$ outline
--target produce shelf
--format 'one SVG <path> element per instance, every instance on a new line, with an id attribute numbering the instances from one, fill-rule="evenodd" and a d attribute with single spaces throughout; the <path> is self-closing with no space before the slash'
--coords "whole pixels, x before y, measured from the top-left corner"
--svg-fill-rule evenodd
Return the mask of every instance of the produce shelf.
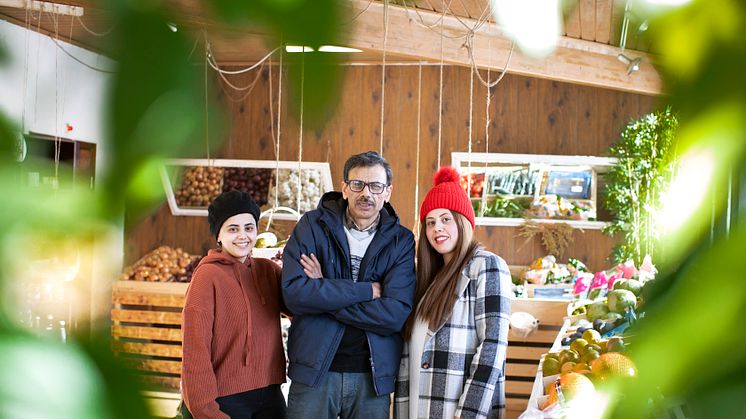
<path id="1" fill-rule="evenodd" d="M 162 182 L 172 215 L 179 216 L 208 216 L 206 203 L 219 194 L 223 188 L 223 176 L 231 175 L 230 169 L 242 168 L 247 169 L 264 169 L 272 171 L 266 199 L 268 203 L 264 206 L 274 204 L 274 194 L 276 189 L 274 183 L 276 179 L 275 171 L 279 170 L 291 175 L 300 169 L 301 175 L 301 188 L 310 188 L 306 178 L 310 176 L 314 179 L 318 178 L 319 185 L 317 185 L 319 198 L 325 192 L 334 190 L 329 164 L 325 162 L 307 162 L 287 161 L 253 160 L 223 159 L 172 159 L 166 161 L 160 170 Z M 194 206 L 180 204 L 175 190 L 178 186 L 167 167 L 178 167 L 218 169 L 220 180 L 218 189 L 215 184 L 210 192 L 212 195 L 201 200 L 202 204 Z M 287 186 L 284 194 L 278 192 L 279 205 L 294 208 L 299 207 L 296 197 L 297 191 L 297 182 L 290 182 Z M 279 220 L 297 220 L 297 215 L 278 213 L 272 217 Z M 315 207 L 317 202 L 303 202 L 300 206 L 300 213 Z"/>

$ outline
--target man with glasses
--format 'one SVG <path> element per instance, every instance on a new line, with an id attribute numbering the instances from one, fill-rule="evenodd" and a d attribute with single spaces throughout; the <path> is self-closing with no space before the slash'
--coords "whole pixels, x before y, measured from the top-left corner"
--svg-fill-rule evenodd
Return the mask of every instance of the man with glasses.
<path id="1" fill-rule="evenodd" d="M 286 305 L 294 314 L 288 340 L 289 376 L 292 381 L 288 399 L 288 418 L 388 418 L 390 400 L 402 350 L 402 339 L 399 333 L 412 308 L 415 285 L 413 233 L 401 225 L 389 201 L 392 189 L 392 171 L 386 160 L 376 152 L 369 151 L 350 157 L 345 164 L 342 191 L 325 193 L 316 210 L 305 213 L 296 226 L 284 250 L 282 287 Z"/>

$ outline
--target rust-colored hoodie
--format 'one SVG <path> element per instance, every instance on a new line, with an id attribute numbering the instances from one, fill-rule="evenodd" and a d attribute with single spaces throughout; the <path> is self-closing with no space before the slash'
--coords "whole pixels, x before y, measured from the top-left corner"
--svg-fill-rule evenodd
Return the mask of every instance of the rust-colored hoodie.
<path id="1" fill-rule="evenodd" d="M 244 264 L 218 250 L 210 250 L 196 268 L 187 292 L 182 318 L 183 346 L 182 379 L 182 391 L 184 400 L 190 412 L 195 418 L 229 418 L 219 410 L 216 398 L 285 382 L 285 363 L 280 324 L 280 313 L 285 311 L 280 289 L 281 269 L 271 260 L 248 257 Z"/>

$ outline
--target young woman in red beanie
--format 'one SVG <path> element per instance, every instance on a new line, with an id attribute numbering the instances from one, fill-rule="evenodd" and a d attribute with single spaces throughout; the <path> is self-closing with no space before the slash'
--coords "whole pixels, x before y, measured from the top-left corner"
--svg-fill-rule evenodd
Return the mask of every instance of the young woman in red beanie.
<path id="1" fill-rule="evenodd" d="M 427 193 L 420 210 L 421 227 L 417 253 L 417 281 L 415 299 L 416 307 L 402 331 L 406 342 L 400 367 L 395 396 L 397 418 L 499 418 L 503 416 L 505 403 L 504 393 L 505 367 L 510 308 L 511 282 L 508 267 L 503 259 L 481 248 L 473 238 L 474 221 L 475 215 L 469 199 L 459 182 L 459 173 L 451 167 L 443 167 L 435 175 L 433 188 Z"/>
<path id="2" fill-rule="evenodd" d="M 280 291 L 281 268 L 270 260 L 250 257 L 257 235 L 257 223 L 260 215 L 259 208 L 248 194 L 234 190 L 217 196 L 208 209 L 208 222 L 219 247 L 201 260 L 194 272 L 187 294 L 182 316 L 183 348 L 182 376 L 183 416 L 199 418 L 226 418 L 266 419 L 285 418 L 286 404 L 279 385 L 285 381 L 285 359 L 280 326 L 280 313 L 285 310 Z"/>

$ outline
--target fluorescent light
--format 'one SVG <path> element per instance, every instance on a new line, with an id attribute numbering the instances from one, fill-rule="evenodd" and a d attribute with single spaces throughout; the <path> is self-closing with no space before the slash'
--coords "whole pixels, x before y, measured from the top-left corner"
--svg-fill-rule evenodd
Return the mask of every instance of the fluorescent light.
<path id="1" fill-rule="evenodd" d="M 324 45 L 318 48 L 318 52 L 337 53 L 358 53 L 363 51 L 355 48 L 330 45 Z M 312 52 L 316 51 L 312 48 L 307 46 L 287 45 L 285 48 L 288 53 Z"/>
<path id="2" fill-rule="evenodd" d="M 310 47 L 304 46 L 291 45 L 287 45 L 285 48 L 288 53 L 312 52 L 314 51 L 314 49 Z"/>
<path id="3" fill-rule="evenodd" d="M 359 49 L 347 47 L 330 45 L 324 45 L 319 48 L 319 52 L 342 53 L 358 53 L 363 51 Z"/>

